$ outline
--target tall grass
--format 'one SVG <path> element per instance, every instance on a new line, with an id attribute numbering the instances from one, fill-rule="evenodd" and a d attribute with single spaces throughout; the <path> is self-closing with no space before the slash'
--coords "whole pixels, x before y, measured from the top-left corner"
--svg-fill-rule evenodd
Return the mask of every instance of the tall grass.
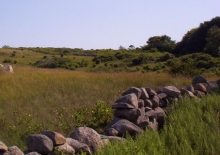
<path id="1" fill-rule="evenodd" d="M 16 145 L 24 149 L 26 139 L 29 134 L 38 133 L 43 130 L 53 130 L 61 133 L 66 136 L 69 136 L 76 126 L 76 114 L 78 119 L 85 120 L 91 116 L 82 116 L 83 113 L 88 114 L 91 110 L 100 112 L 100 113 L 100 118 L 105 112 L 109 113 L 108 109 L 104 112 L 99 110 L 106 106 L 110 107 L 116 99 L 120 97 L 122 92 L 132 86 L 139 87 L 151 87 L 155 89 L 158 89 L 166 85 L 175 85 L 180 88 L 191 82 L 191 78 L 185 78 L 181 77 L 175 78 L 167 74 L 147 73 L 144 74 L 140 73 L 90 73 L 61 70 L 58 69 L 54 70 L 40 69 L 24 67 L 14 67 L 14 74 L 6 73 L 0 74 L 0 126 L 1 130 L 0 135 L 0 140 L 4 141 L 7 145 Z M 98 105 L 95 108 L 94 105 Z"/>
<path id="2" fill-rule="evenodd" d="M 147 155 L 145 154 L 154 155 L 194 155 L 215 155 L 220 154 L 220 147 L 219 149 L 220 141 L 220 114 L 219 116 L 220 108 L 220 97 L 216 95 L 212 95 L 202 99 L 201 101 L 197 100 L 191 100 L 188 98 L 183 98 L 180 102 L 173 105 L 169 115 L 169 119 L 161 133 L 155 132 L 148 130 L 144 132 L 144 134 L 138 136 L 136 140 L 131 139 L 124 143 L 114 143 L 100 150 L 96 155 L 104 155 L 108 154 L 115 155 L 125 154 L 130 155 L 136 154 L 141 155 Z"/>

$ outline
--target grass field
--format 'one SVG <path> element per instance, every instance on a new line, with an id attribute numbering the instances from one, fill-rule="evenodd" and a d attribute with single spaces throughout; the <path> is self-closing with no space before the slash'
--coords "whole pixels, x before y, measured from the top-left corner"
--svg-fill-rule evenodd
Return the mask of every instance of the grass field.
<path id="1" fill-rule="evenodd" d="M 65 136 L 68 137 L 75 127 L 82 126 L 88 126 L 92 127 L 98 131 L 102 131 L 105 124 L 112 120 L 112 112 L 110 107 L 116 99 L 120 97 L 122 92 L 133 86 L 138 87 L 149 87 L 158 90 L 165 86 L 173 85 L 180 89 L 191 83 L 191 77 L 175 76 L 165 73 L 148 72 L 146 73 L 137 72 L 103 73 L 85 72 L 86 68 L 75 71 L 60 69 L 43 69 L 30 66 L 28 62 L 34 62 L 42 58 L 46 55 L 49 57 L 53 55 L 25 50 L 16 50 L 16 54 L 12 58 L 13 49 L 0 49 L 0 61 L 7 59 L 12 59 L 12 63 L 7 63 L 3 65 L 11 64 L 15 73 L 0 72 L 0 126 L 1 130 L 0 135 L 0 140 L 4 142 L 8 146 L 16 145 L 24 151 L 26 148 L 26 140 L 28 135 L 38 133 L 44 130 L 51 130 L 59 132 Z M 131 140 L 122 145 L 113 144 L 97 153 L 100 154 L 118 154 L 126 152 L 126 154 L 219 154 L 218 146 L 219 146 L 218 138 L 219 116 L 219 96 L 211 96 L 199 103 L 184 99 L 179 105 L 175 105 L 172 113 L 170 114 L 169 121 L 161 133 L 149 131 L 138 137 L 137 140 Z M 80 60 L 85 57 L 79 56 L 68 55 L 68 57 L 75 57 L 74 60 Z M 216 80 L 220 78 L 215 76 L 207 77 L 208 80 Z M 14 59 L 19 63 L 13 64 Z M 92 62 L 89 56 L 87 61 Z"/>

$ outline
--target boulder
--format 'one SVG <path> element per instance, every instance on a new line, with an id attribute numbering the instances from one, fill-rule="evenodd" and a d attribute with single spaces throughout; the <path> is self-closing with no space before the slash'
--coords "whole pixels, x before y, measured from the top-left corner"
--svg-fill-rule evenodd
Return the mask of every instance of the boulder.
<path id="1" fill-rule="evenodd" d="M 52 131 L 44 131 L 40 133 L 46 136 L 52 140 L 53 141 L 53 145 L 56 146 L 60 145 L 65 144 L 66 140 L 64 136 L 59 133 Z"/>
<path id="2" fill-rule="evenodd" d="M 117 104 L 124 103 L 126 103 L 131 105 L 135 108 L 138 108 L 138 101 L 137 96 L 133 93 L 131 94 L 130 94 L 123 96 L 114 102 Z"/>
<path id="3" fill-rule="evenodd" d="M 197 76 L 192 79 L 192 85 L 195 85 L 199 83 L 207 83 L 207 81 L 204 76 L 200 76 L 202 75 L 198 76 Z"/>
<path id="4" fill-rule="evenodd" d="M 167 96 L 167 94 L 165 93 L 161 93 L 157 94 L 157 96 L 160 100 L 166 98 Z"/>
<path id="5" fill-rule="evenodd" d="M 66 143 L 62 145 L 60 145 L 54 148 L 58 148 L 57 149 L 59 152 L 72 155 L 73 154 L 75 154 L 75 150 L 68 144 Z"/>
<path id="6" fill-rule="evenodd" d="M 138 102 L 138 108 L 143 108 L 144 106 L 144 100 L 143 99 L 139 99 Z"/>
<path id="7" fill-rule="evenodd" d="M 16 146 L 10 146 L 12 147 L 8 147 L 8 151 L 7 151 L 1 155 L 24 155 L 24 153 Z"/>
<path id="8" fill-rule="evenodd" d="M 148 87 L 149 88 L 146 88 L 147 93 L 151 96 L 157 95 L 156 91 L 155 91 L 152 89 Z"/>
<path id="9" fill-rule="evenodd" d="M 146 99 L 144 101 L 144 107 L 148 107 L 152 108 L 153 104 L 151 101 L 152 100 Z"/>
<path id="10" fill-rule="evenodd" d="M 110 136 L 102 135 L 100 133 L 100 136 L 102 140 L 105 139 L 109 139 L 111 141 L 126 141 L 126 139 L 121 137 L 114 136 Z"/>
<path id="11" fill-rule="evenodd" d="M 8 149 L 8 148 L 1 140 L 0 142 L 0 151 L 7 151 Z"/>
<path id="12" fill-rule="evenodd" d="M 163 92 L 167 94 L 168 96 L 175 97 L 179 98 L 180 96 L 180 91 L 174 86 L 167 86 L 163 88 Z"/>
<path id="13" fill-rule="evenodd" d="M 36 151 L 37 152 L 41 154 L 49 154 L 53 149 L 53 144 L 52 140 L 47 137 L 47 136 L 39 134 L 34 134 L 30 135 L 27 139 L 27 146 L 29 151 L 34 152 Z"/>
<path id="14" fill-rule="evenodd" d="M 205 96 L 205 93 L 197 90 L 195 90 L 194 95 L 198 97 L 202 97 Z"/>
<path id="15" fill-rule="evenodd" d="M 148 99 L 149 98 L 149 94 L 147 93 L 146 89 L 142 87 L 141 89 L 140 87 L 141 93 L 140 99 Z"/>
<path id="16" fill-rule="evenodd" d="M 163 128 L 165 121 L 165 120 L 167 117 L 166 113 L 165 112 L 162 108 L 158 107 L 154 110 L 156 114 L 156 120 L 158 123 L 158 128 L 161 129 Z"/>
<path id="17" fill-rule="evenodd" d="M 206 87 L 201 83 L 198 83 L 194 85 L 193 84 L 194 90 L 196 90 L 206 93 L 208 92 Z"/>
<path id="18" fill-rule="evenodd" d="M 42 155 L 37 152 L 24 151 L 24 154 L 27 155 Z"/>
<path id="19" fill-rule="evenodd" d="M 82 143 L 83 143 L 87 144 L 92 152 L 94 152 L 98 149 L 101 144 L 101 138 L 99 134 L 94 130 L 92 128 L 86 127 L 77 127 L 75 131 L 71 133 L 70 138 L 74 139 Z"/>
<path id="20" fill-rule="evenodd" d="M 133 123 L 139 127 L 139 128 L 144 129 L 146 128 L 149 123 L 149 119 L 148 116 L 145 115 L 145 108 L 141 109 L 141 114 L 138 118 L 131 122 Z"/>
<path id="21" fill-rule="evenodd" d="M 141 110 L 139 109 L 116 109 L 114 112 L 114 116 L 119 118 L 123 118 L 129 120 L 129 121 L 133 121 L 137 119 L 141 114 Z"/>
<path id="22" fill-rule="evenodd" d="M 112 109 L 131 109 L 136 108 L 134 106 L 127 103 L 125 103 L 119 102 L 121 103 L 116 103 L 112 105 Z"/>
<path id="23" fill-rule="evenodd" d="M 141 95 L 141 90 L 140 89 L 135 87 L 131 87 L 131 88 L 122 93 L 122 97 L 123 96 L 134 93 L 137 97 L 139 99 Z"/>
<path id="24" fill-rule="evenodd" d="M 161 99 L 160 98 L 159 107 L 163 108 L 167 107 L 168 100 L 165 98 Z"/>
<path id="25" fill-rule="evenodd" d="M 119 118 L 116 117 L 109 125 L 108 123 L 107 129 L 112 128 L 114 128 L 117 132 L 118 130 L 118 136 L 120 136 L 121 137 L 126 135 L 127 133 L 131 135 L 131 136 L 135 136 L 136 134 L 140 134 L 142 132 L 140 128 L 133 123 L 125 119 Z"/>
<path id="26" fill-rule="evenodd" d="M 219 90 L 219 86 L 217 81 L 210 81 L 206 83 L 209 85 L 209 86 L 212 92 L 218 92 Z"/>
<path id="27" fill-rule="evenodd" d="M 2 68 L 4 69 L 2 70 L 7 71 L 13 73 L 13 69 L 11 65 L 9 65 Z"/>
<path id="28" fill-rule="evenodd" d="M 187 90 L 193 93 L 195 92 L 193 91 L 195 91 L 193 86 L 191 85 L 187 85 L 186 88 Z"/>
<path id="29" fill-rule="evenodd" d="M 187 95 L 187 96 L 192 98 L 196 96 L 191 92 L 183 88 L 181 88 L 180 91 L 181 91 L 181 95 L 184 95 L 182 96 Z"/>
<path id="30" fill-rule="evenodd" d="M 150 98 L 150 100 L 152 103 L 152 107 L 153 109 L 158 107 L 160 102 L 160 99 L 156 96 L 154 96 Z"/>
<path id="31" fill-rule="evenodd" d="M 66 143 L 74 149 L 76 154 L 81 154 L 79 153 L 85 152 L 90 155 L 92 154 L 90 149 L 88 145 L 80 142 L 74 139 L 70 138 L 66 138 Z"/>
<path id="32" fill-rule="evenodd" d="M 118 131 L 113 128 L 108 128 L 105 133 L 109 136 L 117 136 L 118 135 Z"/>

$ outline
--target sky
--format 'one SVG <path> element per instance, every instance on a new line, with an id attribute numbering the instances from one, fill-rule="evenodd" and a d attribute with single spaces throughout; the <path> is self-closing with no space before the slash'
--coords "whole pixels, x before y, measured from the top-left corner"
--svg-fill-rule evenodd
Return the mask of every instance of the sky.
<path id="1" fill-rule="evenodd" d="M 72 48 L 95 49 L 118 49 L 120 45 L 128 48 L 130 44 L 139 47 L 145 45 L 147 40 L 153 36 L 157 36 L 166 35 L 170 36 L 172 40 L 181 41 L 182 37 L 191 29 L 199 26 L 199 24 L 208 21 L 217 16 L 220 16 L 220 0 L 0 0 L 0 47 L 4 45 L 8 45 L 11 47 L 63 47 Z"/>

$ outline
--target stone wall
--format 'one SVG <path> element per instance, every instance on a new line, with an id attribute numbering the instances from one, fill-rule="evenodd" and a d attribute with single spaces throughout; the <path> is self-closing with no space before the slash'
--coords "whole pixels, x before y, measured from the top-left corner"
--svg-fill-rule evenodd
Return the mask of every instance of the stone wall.
<path id="1" fill-rule="evenodd" d="M 90 128 L 86 127 L 81 127 L 77 128 L 72 132 L 68 138 L 66 138 L 62 135 L 56 132 L 52 131 L 44 131 L 40 134 L 36 134 L 30 135 L 27 139 L 27 146 L 28 150 L 23 152 L 19 148 L 15 146 L 7 147 L 4 143 L 0 141 L 0 155 L 7 155 L 11 154 L 22 155 L 40 155 L 38 154 L 47 155 L 54 155 L 58 152 L 64 152 L 68 154 L 79 154 L 82 152 L 86 152 L 87 154 L 91 154 L 99 148 L 104 146 L 108 144 L 108 142 L 112 140 L 125 141 L 126 139 L 122 138 L 125 134 L 129 134 L 134 138 L 137 134 L 141 134 L 147 127 L 153 130 L 159 130 L 163 128 L 164 122 L 167 117 L 166 111 L 169 107 L 168 108 L 169 103 L 176 102 L 183 96 L 186 95 L 192 98 L 200 99 L 202 96 L 219 91 L 220 81 L 208 81 L 202 76 L 196 76 L 192 81 L 192 85 L 187 85 L 186 88 L 177 89 L 175 86 L 167 86 L 156 92 L 156 91 L 150 88 L 140 88 L 132 87 L 124 92 L 120 98 L 116 100 L 112 107 L 114 110 L 114 119 L 108 124 L 104 133 L 100 134 L 94 130 Z"/>

